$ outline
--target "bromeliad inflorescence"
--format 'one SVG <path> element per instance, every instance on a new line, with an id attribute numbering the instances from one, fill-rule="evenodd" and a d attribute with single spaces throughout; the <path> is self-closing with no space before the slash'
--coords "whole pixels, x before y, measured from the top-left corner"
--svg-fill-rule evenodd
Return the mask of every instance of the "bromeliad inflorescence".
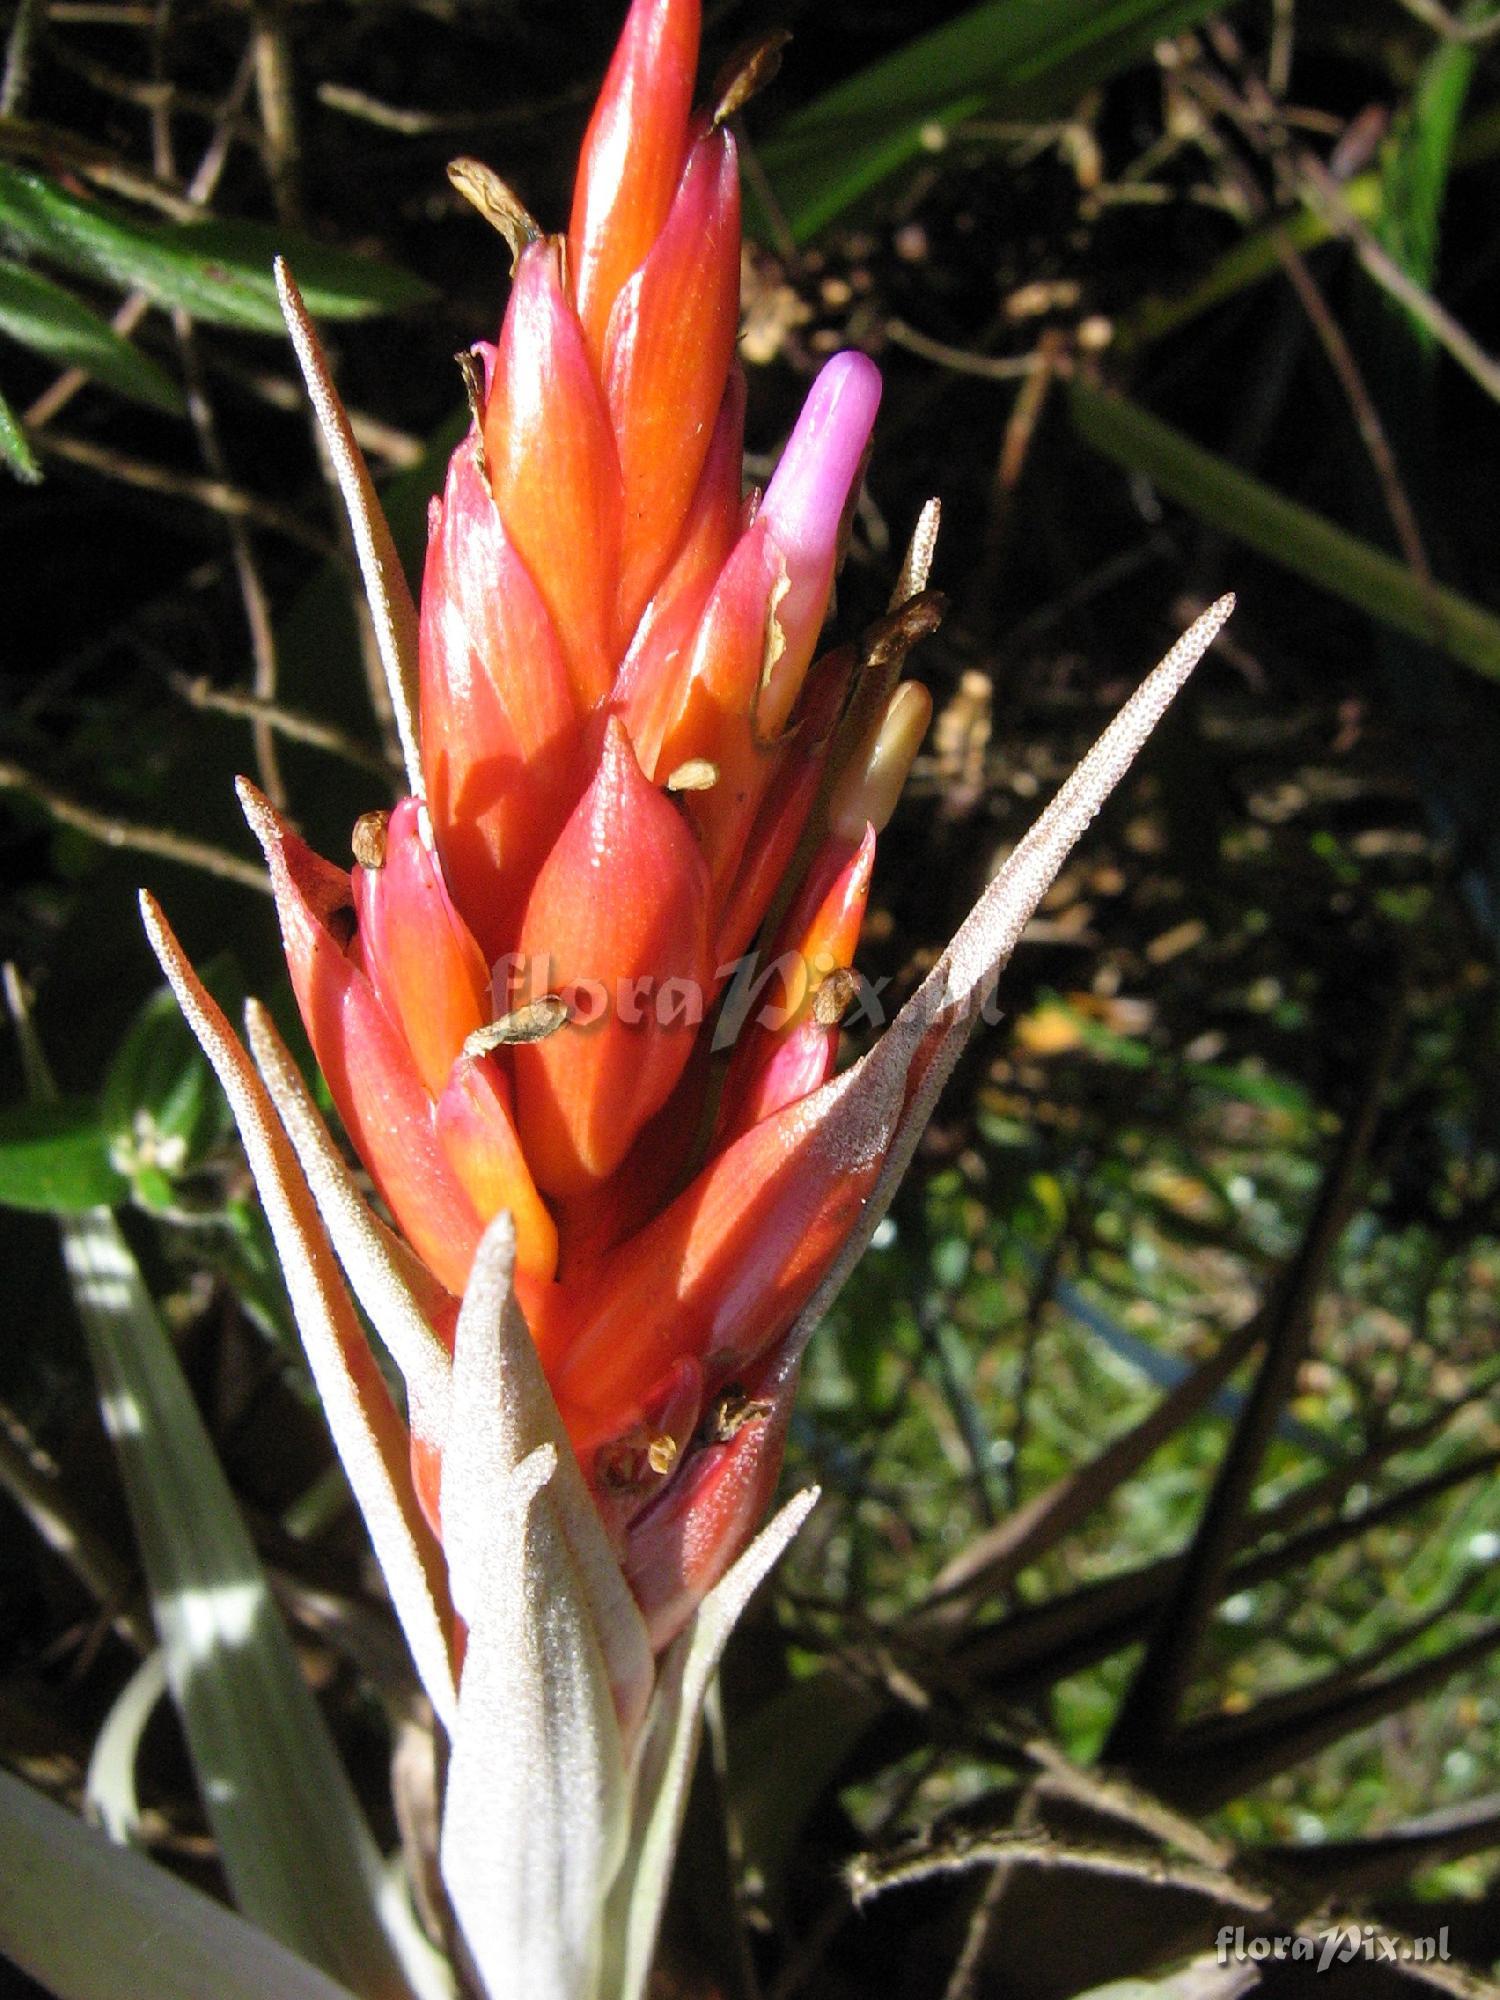
<path id="1" fill-rule="evenodd" d="M 498 342 L 468 357 L 473 424 L 433 505 L 419 614 L 412 603 L 312 327 L 284 271 L 287 318 L 350 505 L 407 761 L 410 796 L 354 828 L 352 871 L 322 861 L 248 784 L 242 795 L 271 870 L 294 989 L 323 1077 L 395 1231 L 367 1206 L 263 1014 L 251 1012 L 258 1076 L 153 908 L 147 918 L 162 959 L 236 1106 L 332 1425 L 429 1692 L 454 1741 L 443 1841 L 444 1874 L 474 1974 L 492 1994 L 629 1994 L 644 1977 L 703 1686 L 733 1616 L 800 1513 L 736 1564 L 772 1494 L 802 1347 L 823 1304 L 869 1236 L 999 969 L 1070 847 L 1229 612 L 1208 612 L 1138 693 L 1014 855 L 912 1000 L 862 1062 L 833 1075 L 875 848 L 927 726 L 931 701 L 899 666 L 936 611 L 924 587 L 936 512 L 925 515 L 887 620 L 861 655 L 817 648 L 876 413 L 880 378 L 862 354 L 838 354 L 818 376 L 766 492 L 741 497 L 744 384 L 735 360 L 740 242 L 735 142 L 718 111 L 693 111 L 700 0 L 635 0 L 586 137 L 568 233 L 549 238 L 482 168 L 454 169 L 511 238 L 514 280 Z M 407 1379 L 405 1415 L 391 1406 L 344 1292 L 334 1252 Z"/>

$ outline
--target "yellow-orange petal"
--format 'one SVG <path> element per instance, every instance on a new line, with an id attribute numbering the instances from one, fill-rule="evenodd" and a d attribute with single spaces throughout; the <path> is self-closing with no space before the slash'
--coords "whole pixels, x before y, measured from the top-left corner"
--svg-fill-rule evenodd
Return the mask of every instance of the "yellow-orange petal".
<path id="1" fill-rule="evenodd" d="M 350 1138 L 411 1248 L 449 1292 L 461 1291 L 481 1232 L 478 1216 L 437 1142 L 430 1100 L 404 1040 L 345 948 L 355 923 L 350 880 L 307 848 L 255 789 L 241 781 L 241 796 L 270 868 L 292 983 L 312 1047 Z"/>
<path id="2" fill-rule="evenodd" d="M 519 1130 L 538 1185 L 551 1196 L 574 1197 L 597 1185 L 618 1167 L 641 1128 L 669 1097 L 693 1050 L 709 973 L 707 873 L 687 821 L 674 803 L 645 780 L 622 724 L 611 718 L 598 771 L 540 871 L 522 920 L 520 952 L 527 965 L 549 964 L 548 984 L 571 1002 L 573 1019 L 548 1039 L 514 1049 Z"/>
<path id="3" fill-rule="evenodd" d="M 540 239 L 522 252 L 500 338 L 484 419 L 484 445 L 490 481 L 507 534 L 527 566 L 556 629 L 579 705 L 587 711 L 609 691 L 615 663 L 613 639 L 620 539 L 620 469 L 612 428 L 576 314 L 562 290 L 556 242 Z"/>
<path id="4" fill-rule="evenodd" d="M 672 554 L 703 466 L 734 354 L 739 300 L 739 194 L 734 142 L 726 130 L 714 130 L 692 147 L 670 214 L 643 264 L 622 288 L 609 320 L 603 379 L 620 458 L 623 501 L 616 643 L 622 653 Z"/>
<path id="5" fill-rule="evenodd" d="M 743 857 L 719 915 L 715 941 L 716 962 L 721 966 L 738 958 L 749 946 L 773 902 L 804 832 L 821 784 L 831 739 L 854 666 L 853 648 L 840 648 L 814 663 L 789 736 L 777 752 L 777 767 L 744 845 Z"/>
<path id="6" fill-rule="evenodd" d="M 462 1057 L 454 1067 L 436 1108 L 437 1136 L 449 1161 L 485 1226 L 503 1209 L 510 1213 L 516 1225 L 517 1268 L 543 1284 L 551 1279 L 556 1268 L 558 1245 L 557 1228 L 533 1181 L 515 1131 L 510 1094 L 498 1054 Z"/>
<path id="7" fill-rule="evenodd" d="M 363 855 L 357 851 L 352 883 L 362 961 L 381 1004 L 402 1033 L 428 1095 L 438 1098 L 467 1037 L 490 1019 L 490 978 L 485 959 L 451 901 L 432 847 L 423 809 L 415 799 L 399 802 Z"/>
<path id="8" fill-rule="evenodd" d="M 768 969 L 775 972 L 774 982 L 759 991 L 756 1013 L 740 1033 L 724 1084 L 715 1144 L 721 1146 L 819 1086 L 831 1072 L 838 1048 L 837 1013 L 831 1021 L 819 1018 L 816 999 L 826 979 L 852 966 L 866 907 L 876 848 L 875 830 L 868 825 L 857 846 L 837 836 L 826 842 L 770 947 Z"/>
<path id="9" fill-rule="evenodd" d="M 634 0 L 583 141 L 569 229 L 569 269 L 573 295 L 596 366 L 602 363 L 607 325 L 619 290 L 646 257 L 670 210 L 685 156 L 701 25 L 700 0 Z"/>
<path id="10" fill-rule="evenodd" d="M 445 872 L 456 903 L 491 963 L 513 944 L 519 916 L 537 869 L 581 789 L 581 712 L 553 624 L 529 571 L 506 534 L 471 437 L 455 451 L 429 537 L 421 602 L 421 737 L 427 800 Z"/>

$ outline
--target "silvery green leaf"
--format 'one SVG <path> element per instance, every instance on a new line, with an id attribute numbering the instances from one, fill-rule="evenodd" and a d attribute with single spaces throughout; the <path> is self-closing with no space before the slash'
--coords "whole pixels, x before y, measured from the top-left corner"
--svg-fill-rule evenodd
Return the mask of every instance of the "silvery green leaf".
<path id="1" fill-rule="evenodd" d="M 452 1363 L 430 1320 L 439 1288 L 403 1242 L 381 1223 L 361 1193 L 266 1009 L 252 999 L 246 1007 L 246 1027 L 256 1064 L 296 1153 L 336 1252 L 358 1300 L 401 1371 L 406 1387 L 413 1430 L 440 1448 L 446 1428 Z"/>
<path id="2" fill-rule="evenodd" d="M 787 1339 L 790 1353 L 802 1351 L 883 1218 L 967 1039 L 1027 925 L 1074 847 L 1127 771 L 1234 609 L 1234 598 L 1226 594 L 1199 617 L 1128 700 L 1002 866 L 933 967 L 872 1050 L 824 1089 L 829 1111 L 824 1123 L 827 1143 L 853 1160 L 868 1158 L 874 1146 L 884 1149 L 884 1164 L 856 1228 Z"/>
<path id="3" fill-rule="evenodd" d="M 646 1626 L 614 1554 L 576 1460 L 532 1338 L 512 1291 L 509 1223 L 493 1223 L 475 1259 L 463 1306 L 477 1325 L 498 1328 L 497 1366 L 500 1388 L 485 1413 L 496 1428 L 493 1449 L 503 1464 L 514 1465 L 545 1443 L 555 1449 L 558 1465 L 547 1490 L 547 1506 L 573 1561 L 604 1658 L 628 1754 L 645 1711 L 654 1679 L 654 1663 Z M 455 1544 L 446 1478 L 443 1490 L 445 1537 L 450 1561 L 456 1572 L 464 1561 L 462 1524 Z M 473 1398 L 460 1400 L 455 1389 L 456 1405 L 472 1412 Z"/>
<path id="4" fill-rule="evenodd" d="M 426 797 L 418 734 L 418 614 L 394 540 L 311 317 L 284 258 L 277 257 L 274 267 L 278 298 L 322 435 L 332 462 L 350 522 L 405 765 L 408 784 L 414 797 Z"/>
<path id="5" fill-rule="evenodd" d="M 61 2000 L 225 2000 L 351 2000 L 350 1992 L 253 1925 L 140 1855 L 117 1845 L 14 1777 L 0 1771 L 0 1937 L 0 1952 Z"/>
<path id="6" fill-rule="evenodd" d="M 409 1473 L 409 1434 L 371 1355 L 298 1158 L 257 1073 L 224 1016 L 196 976 L 153 898 L 142 895 L 143 918 L 157 956 L 231 1103 L 272 1231 L 297 1320 L 334 1442 L 363 1515 L 421 1679 L 440 1718 L 451 1720 L 456 1699 L 449 1643 L 451 1613 L 442 1551 L 422 1514 Z"/>
<path id="7" fill-rule="evenodd" d="M 379 1857 L 316 1703 L 307 1687 L 262 1569 L 169 1341 L 125 1239 L 108 1210 L 62 1220 L 64 1256 L 99 1390 L 104 1420 L 116 1450 L 171 1685 L 207 1812 L 238 1907 L 294 1951 L 345 1981 L 370 2000 L 409 1992 L 381 1914 L 384 1887 Z"/>
<path id="8" fill-rule="evenodd" d="M 801 1527 L 818 1499 L 818 1488 L 809 1488 L 788 1501 L 705 1598 L 664 1656 L 634 1771 L 634 1800 L 626 1862 L 610 1898 L 605 1922 L 606 1960 L 603 1993 L 611 2000 L 640 2000 L 645 1991 L 685 1807 L 708 1689 L 733 1629 L 757 1589 Z"/>
<path id="9" fill-rule="evenodd" d="M 441 1867 L 466 1955 L 483 1990 L 495 2000 L 592 2000 L 599 1990 L 603 1901 L 621 1861 L 627 1820 L 626 1762 L 593 1601 L 560 1523 L 555 1484 L 563 1462 L 543 1411 L 529 1423 L 509 1380 L 515 1357 L 535 1352 L 509 1283 L 515 1231 L 504 1214 L 485 1232 L 462 1307 L 455 1337 L 453 1397 L 465 1420 L 452 1428 L 443 1460 L 442 1513 L 456 1609 L 468 1625 L 440 1846 Z"/>

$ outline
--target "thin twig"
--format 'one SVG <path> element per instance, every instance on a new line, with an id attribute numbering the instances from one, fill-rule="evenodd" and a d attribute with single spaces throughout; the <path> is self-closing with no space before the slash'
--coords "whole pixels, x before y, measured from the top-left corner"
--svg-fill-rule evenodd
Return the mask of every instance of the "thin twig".
<path id="1" fill-rule="evenodd" d="M 136 1651 L 145 1654 L 155 1642 L 148 1623 L 128 1605 L 132 1594 L 132 1576 L 107 1543 L 73 1510 L 53 1471 L 41 1465 L 21 1424 L 9 1410 L 0 1410 L 0 1482 L 42 1541 L 59 1556 L 109 1616 L 118 1634 Z"/>
<path id="2" fill-rule="evenodd" d="M 247 51 L 220 111 L 217 124 L 188 186 L 187 197 L 196 211 L 209 204 L 224 170 L 253 74 L 253 64 Z M 34 433 L 52 421 L 92 379 L 84 369 L 73 368 L 63 371 L 26 412 L 24 421 L 28 430 Z M 148 294 L 138 289 L 130 292 L 112 317 L 113 330 L 128 338 L 152 304 Z M 150 25 L 156 16 L 149 9 L 142 25 Z M 53 18 L 62 18 L 56 7 L 52 8 Z"/>
<path id="3" fill-rule="evenodd" d="M 278 674 L 277 652 L 268 596 L 261 578 L 251 536 L 244 520 L 228 515 L 225 526 L 244 613 L 253 666 L 252 691 L 259 700 L 270 703 L 276 698 Z M 229 484 L 229 468 L 212 402 L 208 392 L 192 315 L 180 306 L 171 313 L 190 419 L 206 473 L 219 484 Z M 285 808 L 287 795 L 272 731 L 262 718 L 253 724 L 252 735 L 258 780 L 273 804 Z M 172 132 L 170 94 L 163 94 L 150 110 L 154 160 L 158 173 L 168 178 L 175 177 L 176 164 Z M 159 81 L 164 82 L 162 38 L 160 30 L 153 38 L 153 62 Z"/>
<path id="4" fill-rule="evenodd" d="M 1402 555 L 1421 586 L 1431 597 L 1437 587 L 1414 510 L 1407 493 L 1382 420 L 1347 337 L 1328 306 L 1305 259 L 1283 227 L 1272 222 L 1268 239 L 1341 387 L 1380 488 Z M 1263 129 L 1275 129 L 1277 154 L 1284 158 L 1290 150 L 1290 140 L 1270 92 L 1253 77 L 1246 78 L 1247 107 Z M 1221 161 L 1250 217 L 1265 221 L 1268 202 L 1246 168 L 1226 152 Z M 1217 79 L 1206 73 L 1188 71 L 1183 80 L 1195 91 L 1206 114 L 1234 103 Z M 1440 609 L 1434 602 L 1432 612 L 1435 624 L 1440 624 Z"/>
<path id="5" fill-rule="evenodd" d="M 335 553 L 328 541 L 291 511 L 223 481 L 181 473 L 77 437 L 46 433 L 32 440 L 39 452 L 112 478 L 132 487 L 187 501 L 222 515 L 260 524 L 328 560 Z"/>
<path id="6" fill-rule="evenodd" d="M 1314 212 L 1330 233 L 1349 242 L 1370 278 L 1407 309 L 1442 348 L 1493 399 L 1500 402 L 1500 363 L 1426 290 L 1405 271 L 1352 208 L 1335 175 L 1312 153 L 1295 142 L 1270 99 L 1250 84 L 1257 103 L 1242 102 L 1205 72 L 1200 78 L 1243 132 L 1263 150 L 1291 195 Z M 1205 31 L 1226 58 L 1244 66 L 1238 40 L 1223 21 L 1211 23 Z"/>
<path id="7" fill-rule="evenodd" d="M 989 356 L 953 346 L 922 333 L 898 318 L 883 321 L 883 331 L 891 344 L 957 372 L 992 381 L 1018 381 L 1054 364 L 1039 349 L 1023 356 L 1009 357 Z"/>
<path id="8" fill-rule="evenodd" d="M 176 674 L 171 677 L 174 690 L 193 707 L 262 723 L 284 737 L 330 753 L 362 769 L 389 779 L 395 768 L 349 733 L 328 722 L 239 691 L 214 688 L 205 678 Z"/>
<path id="9" fill-rule="evenodd" d="M 302 218 L 299 180 L 301 152 L 291 55 L 282 11 L 275 1 L 255 9 L 252 46 L 265 159 L 278 221 L 295 227 Z"/>
<path id="10" fill-rule="evenodd" d="M 0 117 L 13 118 L 19 115 L 30 82 L 31 56 L 38 29 L 43 19 L 43 8 L 39 0 L 19 0 L 5 48 L 3 79 L 0 79 Z"/>
<path id="11" fill-rule="evenodd" d="M 53 819 L 78 831 L 108 847 L 155 855 L 269 895 L 269 882 L 261 868 L 221 848 L 169 830 L 121 819 L 81 803 L 15 763 L 0 760 L 0 791 L 14 791 L 43 807 Z"/>
<path id="12" fill-rule="evenodd" d="M 1398 0 L 1400 4 L 1415 18 L 1446 40 L 1472 45 L 1490 38 L 1500 31 L 1500 13 L 1491 13 L 1482 18 L 1466 22 L 1436 0 Z"/>
<path id="13" fill-rule="evenodd" d="M 1424 589 L 1430 594 L 1438 590 L 1414 510 L 1403 483 L 1386 431 L 1348 340 L 1327 305 L 1305 261 L 1283 229 L 1275 227 L 1270 235 L 1277 254 L 1344 392 L 1380 489 L 1405 561 Z M 1431 611 L 1436 625 L 1440 620 L 1440 608 L 1435 603 Z"/>
<path id="14" fill-rule="evenodd" d="M 204 355 L 205 362 L 214 374 L 241 388 L 278 411 L 301 415 L 307 403 L 302 384 L 269 370 L 247 366 L 238 359 L 216 349 Z M 428 448 L 422 439 L 365 411 L 348 410 L 352 430 L 362 449 L 383 459 L 394 470 L 407 470 L 421 462 Z"/>
<path id="15" fill-rule="evenodd" d="M 862 1904 L 884 1891 L 985 1865 L 1026 1864 L 1052 1869 L 1071 1869 L 1164 1889 L 1179 1889 L 1228 1907 L 1259 1915 L 1270 1910 L 1274 1901 L 1268 1889 L 1238 1881 L 1218 1869 L 1168 1859 L 1157 1854 L 1105 1845 L 1077 1845 L 1044 1833 L 1027 1833 L 958 1836 L 945 1846 L 882 1859 L 867 1855 L 856 1858 L 847 1875 L 856 1904 Z"/>
<path id="16" fill-rule="evenodd" d="M 152 208 L 176 221 L 202 220 L 200 207 L 164 178 L 136 172 L 106 146 L 60 128 L 11 119 L 0 130 L 0 151 L 9 156 L 40 160 L 55 167 L 68 166 L 105 189 Z"/>

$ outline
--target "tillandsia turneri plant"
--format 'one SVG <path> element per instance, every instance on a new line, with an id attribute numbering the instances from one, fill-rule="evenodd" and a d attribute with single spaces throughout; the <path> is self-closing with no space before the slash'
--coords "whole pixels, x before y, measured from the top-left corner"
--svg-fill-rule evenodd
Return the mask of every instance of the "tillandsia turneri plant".
<path id="1" fill-rule="evenodd" d="M 914 996 L 861 1061 L 834 1073 L 876 843 L 923 737 L 931 701 L 901 665 L 940 607 L 926 587 L 937 509 L 923 514 L 885 619 L 859 649 L 819 643 L 880 396 L 877 369 L 860 353 L 837 354 L 818 377 L 764 494 L 740 491 L 745 388 L 736 361 L 740 201 L 731 114 L 757 64 L 695 111 L 699 0 L 635 0 L 586 137 L 567 234 L 547 236 L 487 170 L 460 161 L 453 173 L 510 239 L 514 276 L 499 339 L 465 357 L 473 421 L 434 504 L 418 611 L 290 272 L 278 274 L 286 317 L 351 513 L 405 755 L 408 796 L 354 826 L 352 870 L 320 859 L 252 786 L 242 796 L 271 871 L 292 980 L 315 1057 L 384 1213 L 366 1199 L 263 1010 L 248 1010 L 253 1066 L 148 898 L 146 920 L 163 965 L 236 1110 L 330 1423 L 427 1692 L 450 1742 L 440 1857 L 459 1977 L 498 2000 L 613 2000 L 643 1991 L 709 1677 L 736 1616 L 814 1500 L 804 1493 L 763 1530 L 806 1339 L 880 1217 L 998 972 L 1067 853 L 1228 615 L 1228 599 L 1203 616 L 1141 688 L 1015 852 Z M 403 1414 L 365 1346 L 346 1280 L 405 1377 Z"/>

